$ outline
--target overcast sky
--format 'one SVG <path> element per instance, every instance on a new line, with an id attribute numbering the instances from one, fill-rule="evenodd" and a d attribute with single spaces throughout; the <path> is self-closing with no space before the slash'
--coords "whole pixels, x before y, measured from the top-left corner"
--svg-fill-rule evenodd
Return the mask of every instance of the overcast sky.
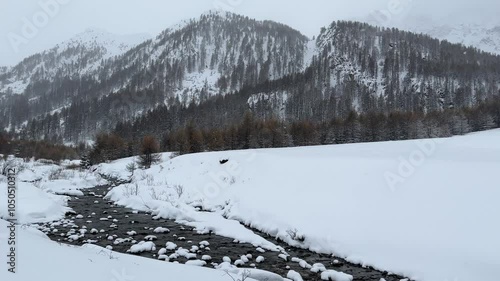
<path id="1" fill-rule="evenodd" d="M 268 19 L 285 23 L 311 37 L 318 34 L 321 27 L 325 26 L 338 19 L 362 19 L 376 11 L 387 16 L 376 18 L 381 24 L 396 25 L 400 21 L 415 15 L 427 15 L 437 20 L 452 23 L 498 23 L 499 0 L 441 0 L 436 5 L 435 0 L 186 0 L 136 0 L 0 0 L 0 65 L 12 65 L 28 55 L 47 49 L 91 27 L 95 27 L 119 34 L 142 33 L 156 34 L 181 20 L 196 17 L 207 10 L 224 9 L 258 19 Z M 34 24 L 34 31 L 28 27 Z"/>

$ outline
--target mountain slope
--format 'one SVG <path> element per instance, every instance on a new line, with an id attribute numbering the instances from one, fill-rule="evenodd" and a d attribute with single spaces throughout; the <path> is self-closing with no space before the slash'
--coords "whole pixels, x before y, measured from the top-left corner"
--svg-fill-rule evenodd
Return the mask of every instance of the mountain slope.
<path id="1" fill-rule="evenodd" d="M 120 56 L 105 60 L 100 48 L 86 50 L 84 46 L 76 51 L 83 56 L 82 63 L 76 68 L 67 68 L 59 69 L 54 80 L 47 79 L 43 76 L 45 72 L 38 70 L 36 63 L 45 60 L 46 54 L 42 54 L 27 61 L 34 65 L 31 72 L 23 65 L 7 74 L 16 77 L 12 83 L 29 83 L 22 97 L 15 97 L 5 101 L 6 107 L 22 104 L 31 108 L 13 118 L 5 118 L 10 122 L 3 126 L 11 128 L 35 117 L 39 117 L 49 112 L 59 112 L 64 109 L 71 110 L 70 106 L 85 103 L 94 103 L 87 108 L 95 107 L 100 110 L 90 131 L 109 129 L 121 119 L 131 118 L 160 104 L 178 102 L 185 104 L 202 102 L 212 96 L 236 91 L 245 85 L 254 85 L 301 71 L 305 68 L 304 60 L 308 45 L 309 39 L 297 31 L 285 25 L 269 21 L 257 21 L 236 14 L 221 12 L 209 12 L 196 19 L 190 20 L 166 30 L 154 39 L 146 41 Z M 109 120 L 102 120 L 110 115 L 115 115 Z M 61 60 L 67 60 L 64 56 Z"/>
<path id="2" fill-rule="evenodd" d="M 136 90 L 151 88 L 159 90 L 167 97 L 177 97 L 186 103 L 202 100 L 217 94 L 223 94 L 239 89 L 244 85 L 253 85 L 301 71 L 304 67 L 304 56 L 307 50 L 308 39 L 297 31 L 284 25 L 269 21 L 257 21 L 235 14 L 223 12 L 209 12 L 202 15 L 199 19 L 188 21 L 177 27 L 168 29 L 154 39 L 132 50 L 119 59 L 107 65 L 101 74 L 101 79 L 105 79 L 107 84 L 112 85 L 110 91 L 116 91 L 127 87 Z"/>
<path id="3" fill-rule="evenodd" d="M 129 35 L 115 35 L 99 29 L 89 29 L 72 38 L 57 45 L 52 49 L 36 54 L 25 59 L 21 62 L 7 71 L 0 73 L 0 93 L 29 94 L 39 91 L 34 89 L 39 84 L 45 82 L 52 82 L 63 77 L 78 77 L 96 71 L 103 61 L 122 54 L 129 49 L 146 40 L 148 36 L 143 34 Z"/>
<path id="4" fill-rule="evenodd" d="M 269 88 L 265 94 L 275 96 L 280 100 L 287 99 L 285 104 L 287 119 L 307 119 L 326 121 L 332 118 L 346 118 L 352 110 L 359 113 L 380 112 L 388 113 L 396 111 L 425 113 L 443 109 L 470 107 L 490 97 L 499 93 L 500 57 L 479 52 L 473 48 L 434 39 L 426 35 L 421 35 L 394 29 L 378 28 L 362 23 L 341 21 L 332 23 L 330 27 L 323 29 L 316 42 L 317 51 L 310 68 L 300 77 L 294 79 L 304 79 L 299 84 L 286 82 L 277 89 Z M 263 98 L 260 106 L 266 108 L 275 107 Z M 257 93 L 250 100 L 252 105 L 259 106 L 255 99 L 264 93 Z M 310 108 L 319 110 L 315 112 Z"/>

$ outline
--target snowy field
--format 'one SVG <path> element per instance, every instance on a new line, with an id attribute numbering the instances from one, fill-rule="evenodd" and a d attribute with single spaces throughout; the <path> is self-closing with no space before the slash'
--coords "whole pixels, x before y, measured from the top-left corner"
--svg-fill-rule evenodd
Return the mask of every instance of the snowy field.
<path id="1" fill-rule="evenodd" d="M 133 180 L 129 183 L 114 187 L 106 197 L 121 205 L 152 212 L 156 216 L 173 219 L 194 227 L 201 233 L 213 232 L 272 251 L 283 252 L 281 248 L 242 226 L 241 222 L 280 238 L 293 245 L 341 257 L 353 262 L 372 266 L 423 281 L 464 280 L 497 281 L 500 274 L 500 230 L 495 215 L 499 213 L 500 129 L 445 139 L 261 150 L 203 153 L 170 158 L 171 154 L 163 153 L 161 163 L 147 170 L 128 171 L 125 166 L 136 159 L 129 158 L 98 166 L 95 174 L 66 169 L 56 165 L 14 160 L 21 169 L 18 175 L 18 220 L 24 224 L 52 221 L 63 217 L 67 210 L 67 195 L 80 196 L 82 189 L 105 183 L 98 172 Z M 35 280 L 40 276 L 51 276 L 51 280 L 67 280 L 69 275 L 76 280 L 120 280 L 121 276 L 134 276 L 138 279 L 153 279 L 160 275 L 173 276 L 175 280 L 231 280 L 223 271 L 180 265 L 114 253 L 96 246 L 72 247 L 52 242 L 40 232 L 30 228 L 18 227 L 18 274 L 9 276 L 5 269 L 0 272 L 0 280 Z M 0 201 L 6 202 L 6 178 L 0 175 Z M 236 275 L 244 273 L 228 264 L 221 264 L 218 269 L 228 270 Z M 352 278 L 339 272 L 324 271 L 323 275 L 339 276 L 343 281 Z M 7 244 L 5 231 L 0 233 L 0 248 L 3 253 Z M 7 214 L 3 203 L 0 217 L 5 218 Z M 0 220 L 0 227 L 6 229 L 6 221 Z M 74 163 L 65 162 L 63 167 Z"/>
<path id="2" fill-rule="evenodd" d="M 464 136 L 445 139 L 245 151 L 206 153 L 182 156 L 169 160 L 169 154 L 164 154 L 162 163 L 145 171 L 135 170 L 132 183 L 116 187 L 107 196 L 120 204 L 142 210 L 149 210 L 163 218 L 173 218 L 195 227 L 201 232 L 211 231 L 268 248 L 272 245 L 238 225 L 239 221 L 287 241 L 288 243 L 320 252 L 335 254 L 348 260 L 426 281 L 461 280 L 497 281 L 500 274 L 500 228 L 494 216 L 500 213 L 500 192 L 498 172 L 500 168 L 500 129 Z M 100 165 L 99 170 L 126 178 L 131 174 L 124 168 L 133 159 L 123 159 L 114 163 Z M 199 210 L 214 211 L 208 214 Z M 229 160 L 223 165 L 220 160 Z"/>

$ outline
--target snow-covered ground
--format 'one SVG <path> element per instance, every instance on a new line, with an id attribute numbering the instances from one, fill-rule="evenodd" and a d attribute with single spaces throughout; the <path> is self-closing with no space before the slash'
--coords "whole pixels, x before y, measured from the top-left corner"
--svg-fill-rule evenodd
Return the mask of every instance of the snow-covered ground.
<path id="1" fill-rule="evenodd" d="M 83 188 L 88 188 L 96 185 L 103 180 L 96 177 L 92 173 L 66 169 L 63 167 L 76 163 L 66 162 L 58 165 L 37 161 L 24 162 L 23 160 L 10 158 L 8 161 L 10 166 L 16 169 L 17 188 L 16 197 L 17 204 L 16 209 L 16 216 L 18 223 L 23 224 L 44 222 L 48 222 L 62 218 L 69 209 L 66 206 L 67 197 L 58 195 L 70 195 L 74 196 L 83 195 L 79 190 Z M 2 202 L 0 210 L 0 218 L 8 218 L 7 203 L 7 181 L 5 176 L 0 175 L 0 202 Z M 5 161 L 0 160 L 0 168 L 4 166 Z"/>
<path id="2" fill-rule="evenodd" d="M 116 187 L 108 194 L 108 198 L 130 207 L 150 211 L 159 216 L 177 219 L 195 227 L 200 231 L 211 231 L 268 248 L 275 247 L 251 232 L 237 226 L 236 220 L 285 240 L 291 244 L 343 257 L 350 261 L 405 275 L 418 280 L 432 281 L 453 280 L 497 280 L 500 275 L 500 229 L 495 216 L 500 213 L 498 178 L 500 167 L 500 129 L 464 136 L 442 139 L 296 148 L 205 153 L 182 156 L 169 160 L 169 154 L 164 154 L 162 163 L 145 171 L 135 170 L 132 183 Z M 124 167 L 134 159 L 123 159 L 114 163 L 101 165 L 99 171 L 129 177 L 130 173 Z M 203 209 L 213 213 L 199 212 Z M 220 160 L 229 160 L 224 165 Z"/>
<path id="3" fill-rule="evenodd" d="M 113 252 L 97 246 L 88 244 L 81 247 L 74 247 L 56 243 L 48 239 L 44 234 L 33 228 L 19 228 L 17 234 L 18 249 L 16 254 L 18 261 L 16 273 L 10 273 L 5 269 L 6 257 L 2 254 L 2 270 L 0 270 L 0 280 L 17 281 L 45 280 L 62 281 L 70 280 L 79 281 L 113 281 L 157 280 L 160 275 L 170 280 L 181 281 L 204 280 L 208 281 L 233 280 L 223 272 L 200 267 L 175 264 Z M 3 254 L 7 252 L 7 233 L 3 230 L 0 234 L 0 248 Z M 7 222 L 0 220 L 0 228 L 7 229 Z M 237 273 L 232 276 L 237 279 Z"/>
<path id="4" fill-rule="evenodd" d="M 16 217 L 21 225 L 17 225 L 15 240 L 16 252 L 16 261 L 15 274 L 8 271 L 10 258 L 3 254 L 0 260 L 2 267 L 0 274 L 0 280 L 16 281 L 39 280 L 45 280 L 64 281 L 69 279 L 77 281 L 108 281 L 113 280 L 120 281 L 153 280 L 160 276 L 167 276 L 170 280 L 182 281 L 201 280 L 212 281 L 241 279 L 246 272 L 229 265 L 217 270 L 165 262 L 134 256 L 117 253 L 88 243 L 82 247 L 69 246 L 51 241 L 47 236 L 40 231 L 27 225 L 31 223 L 48 222 L 62 218 L 69 209 L 66 205 L 68 199 L 65 195 L 79 195 L 81 189 L 92 187 L 105 182 L 101 179 L 87 172 L 65 169 L 69 165 L 78 163 L 64 162 L 60 165 L 49 164 L 38 161 L 25 162 L 20 159 L 9 158 L 9 165 L 18 171 L 17 178 Z M 14 245 L 8 244 L 10 232 L 6 231 L 0 231 L 0 253 L 10 253 L 9 248 Z M 7 183 L 6 176 L 0 175 L 0 202 L 7 202 Z M 0 211 L 0 228 L 5 230 L 10 225 L 5 219 L 9 218 L 7 213 L 6 204 L 2 203 Z M 261 276 L 262 272 L 256 270 L 249 272 L 252 276 Z M 0 160 L 0 167 L 4 167 L 5 161 Z M 264 273 L 264 276 L 275 276 L 270 273 Z M 249 281 L 255 280 L 249 277 Z"/>

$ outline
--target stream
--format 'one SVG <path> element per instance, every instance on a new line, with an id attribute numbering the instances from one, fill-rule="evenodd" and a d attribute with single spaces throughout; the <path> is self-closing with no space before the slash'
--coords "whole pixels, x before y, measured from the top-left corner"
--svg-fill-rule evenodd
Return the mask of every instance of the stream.
<path id="1" fill-rule="evenodd" d="M 154 220 L 151 214 L 122 207 L 103 199 L 109 190 L 109 186 L 101 186 L 81 191 L 86 195 L 82 197 L 72 197 L 68 202 L 68 206 L 73 209 L 75 213 L 68 213 L 64 219 L 55 222 L 39 224 L 38 228 L 47 234 L 50 239 L 59 242 L 74 245 L 81 245 L 90 243 L 111 249 L 116 252 L 125 253 L 135 244 L 145 241 L 152 241 L 156 246 L 156 250 L 140 252 L 135 254 L 143 257 L 156 259 L 170 256 L 169 262 L 185 263 L 189 260 L 200 260 L 204 258 L 206 262 L 206 267 L 213 267 L 222 262 L 224 257 L 229 257 L 233 264 L 238 260 L 245 262 L 238 267 L 256 268 L 276 273 L 286 278 L 288 271 L 293 270 L 301 274 L 304 280 L 321 280 L 320 273 L 314 272 L 304 266 L 304 262 L 298 263 L 299 259 L 310 265 L 321 263 L 327 268 L 352 275 L 355 280 L 362 280 L 379 281 L 383 278 L 388 281 L 400 281 L 403 277 L 359 265 L 349 263 L 342 259 L 297 248 L 292 247 L 265 234 L 252 229 L 255 233 L 286 250 L 289 257 L 285 259 L 281 252 L 265 251 L 250 244 L 237 241 L 233 239 L 213 234 L 199 234 L 191 227 L 177 223 L 173 220 L 159 219 Z M 167 250 L 160 258 L 158 251 L 166 246 L 167 241 L 176 244 L 178 248 L 171 250 Z M 189 254 L 175 258 L 171 256 L 181 247 Z M 159 227 L 167 229 L 156 229 Z"/>

